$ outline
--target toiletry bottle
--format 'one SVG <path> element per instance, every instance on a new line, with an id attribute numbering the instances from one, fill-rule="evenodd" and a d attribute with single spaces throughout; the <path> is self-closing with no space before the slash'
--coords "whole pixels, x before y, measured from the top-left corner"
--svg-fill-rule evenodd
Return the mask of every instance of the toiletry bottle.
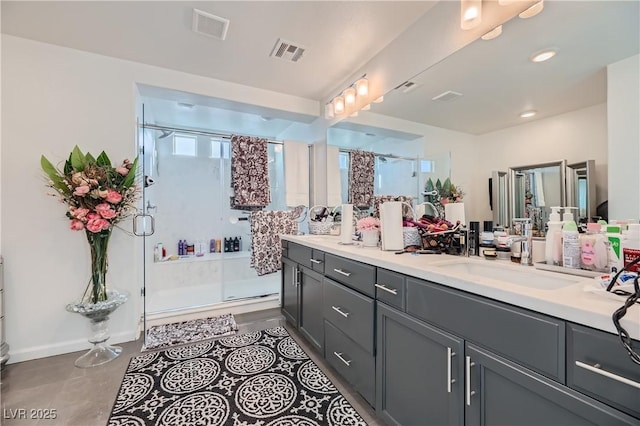
<path id="1" fill-rule="evenodd" d="M 209 252 L 211 253 L 215 253 L 215 248 L 216 244 L 215 243 L 215 239 L 210 239 L 209 248 Z"/>
<path id="2" fill-rule="evenodd" d="M 158 245 L 154 246 L 154 254 L 153 252 L 154 258 L 154 262 L 158 262 L 159 260 L 159 256 Z"/>
<path id="3" fill-rule="evenodd" d="M 233 251 L 236 252 L 240 251 L 239 245 L 239 241 L 238 237 L 235 237 L 233 241 Z"/>
<path id="4" fill-rule="evenodd" d="M 547 231 L 545 239 L 545 263 L 548 265 L 561 265 L 561 235 L 563 222 L 561 221 L 560 212 L 561 207 L 551 207 L 552 212 L 549 217 L 549 221 L 547 223 Z"/>
<path id="5" fill-rule="evenodd" d="M 580 267 L 580 259 L 581 255 L 579 238 L 579 234 L 576 222 L 572 219 L 567 221 L 563 224 L 562 233 L 562 240 L 563 238 L 562 251 L 563 267 L 576 269 Z"/>
<path id="6" fill-rule="evenodd" d="M 180 239 L 178 243 L 178 248 L 177 252 L 179 256 L 183 254 L 183 243 L 181 239 Z"/>
<path id="7" fill-rule="evenodd" d="M 615 272 L 620 271 L 623 265 L 623 261 L 621 247 L 621 243 L 622 237 L 619 225 L 608 225 L 606 228 L 606 236 L 609 242 L 608 249 L 608 266 L 607 268 L 608 272 Z"/>
<path id="8" fill-rule="evenodd" d="M 243 247 L 242 246 L 242 239 L 243 238 L 239 237 L 239 251 L 242 251 Z"/>
<path id="9" fill-rule="evenodd" d="M 164 259 L 164 251 L 163 244 L 160 242 L 156 245 L 158 252 L 158 260 L 161 261 Z"/>
<path id="10" fill-rule="evenodd" d="M 596 223 L 587 223 L 587 233 L 580 235 L 581 255 L 581 268 L 583 269 L 601 272 L 606 272 L 608 263 L 608 242 L 605 235 L 601 231 L 600 225 Z"/>
<path id="11" fill-rule="evenodd" d="M 640 256 L 640 224 L 630 223 L 629 222 L 626 236 L 622 242 L 622 258 L 625 267 Z M 636 264 L 629 269 L 631 271 L 640 273 L 640 264 Z"/>
<path id="12" fill-rule="evenodd" d="M 222 251 L 222 244 L 221 239 L 216 239 L 216 251 L 217 253 L 221 253 Z"/>

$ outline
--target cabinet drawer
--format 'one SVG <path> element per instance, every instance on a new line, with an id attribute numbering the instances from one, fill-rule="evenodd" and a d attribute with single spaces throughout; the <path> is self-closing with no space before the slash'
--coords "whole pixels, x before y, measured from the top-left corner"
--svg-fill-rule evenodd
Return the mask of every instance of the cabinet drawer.
<path id="1" fill-rule="evenodd" d="M 312 269 L 317 272 L 324 274 L 325 258 L 325 253 L 319 250 L 315 249 L 312 250 L 312 255 L 310 259 L 310 261 L 312 265 Z"/>
<path id="2" fill-rule="evenodd" d="M 344 333 L 365 349 L 368 353 L 373 354 L 374 305 L 373 300 L 326 278 L 324 280 L 324 318 L 328 320 Z"/>
<path id="3" fill-rule="evenodd" d="M 618 336 L 597 330 L 573 324 L 567 324 L 567 385 L 579 391 L 640 419 L 640 367 L 631 360 L 621 343 Z M 640 342 L 633 341 L 636 352 L 640 347 Z"/>
<path id="4" fill-rule="evenodd" d="M 564 383 L 565 379 L 565 326 L 564 321 L 495 301 L 466 293 L 440 285 L 411 278 L 407 278 L 407 309 L 408 313 L 485 347 L 544 375 Z"/>
<path id="5" fill-rule="evenodd" d="M 293 243 L 289 242 L 288 247 L 288 258 L 299 264 L 307 267 L 311 269 L 312 267 L 311 256 L 312 258 L 312 248 L 298 244 Z"/>
<path id="6" fill-rule="evenodd" d="M 365 264 L 336 256 L 329 254 L 325 254 L 325 274 L 333 279 L 370 296 L 375 298 L 375 267 Z"/>
<path id="7" fill-rule="evenodd" d="M 405 276 L 401 274 L 380 268 L 378 268 L 375 286 L 376 288 L 376 299 L 394 307 L 402 311 L 405 311 L 405 289 L 406 287 Z"/>
<path id="8" fill-rule="evenodd" d="M 373 406 L 375 402 L 375 365 L 373 356 L 365 351 L 348 337 L 329 322 L 325 320 L 325 357 L 329 364 L 338 371 L 338 373 L 351 383 L 360 394 Z"/>

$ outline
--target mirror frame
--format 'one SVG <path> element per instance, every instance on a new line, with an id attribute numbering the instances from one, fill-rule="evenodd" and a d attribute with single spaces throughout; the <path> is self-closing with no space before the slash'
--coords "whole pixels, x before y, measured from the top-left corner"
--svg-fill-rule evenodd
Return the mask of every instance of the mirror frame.
<path id="1" fill-rule="evenodd" d="M 563 159 L 558 161 L 534 164 L 509 168 L 509 213 L 508 222 L 510 227 L 512 221 L 515 217 L 516 206 L 515 205 L 515 178 L 517 172 L 538 168 L 552 167 L 559 166 L 560 174 L 560 207 L 565 207 L 567 202 L 566 189 L 566 173 L 567 161 Z"/>
<path id="2" fill-rule="evenodd" d="M 511 200 L 509 180 L 509 176 L 507 172 L 501 171 L 493 171 L 491 181 L 491 204 L 493 216 L 493 224 L 507 226 L 510 222 L 510 206 Z"/>
<path id="3" fill-rule="evenodd" d="M 568 206 L 578 207 L 577 187 L 578 175 L 579 170 L 585 170 L 585 172 L 587 183 L 587 192 L 586 215 L 587 221 L 590 221 L 592 217 L 596 215 L 597 204 L 596 197 L 596 187 L 595 164 L 595 160 L 588 160 L 581 162 L 567 165 L 566 186 L 566 201 Z M 579 215 L 576 211 L 576 222 L 578 221 Z"/>

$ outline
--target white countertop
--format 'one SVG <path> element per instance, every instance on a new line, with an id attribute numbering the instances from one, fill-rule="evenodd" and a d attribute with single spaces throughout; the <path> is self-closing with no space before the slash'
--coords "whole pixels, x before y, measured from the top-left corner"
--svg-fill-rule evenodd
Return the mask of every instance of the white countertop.
<path id="1" fill-rule="evenodd" d="M 364 247 L 358 243 L 351 245 L 339 245 L 339 237 L 324 235 L 305 235 L 301 236 L 281 235 L 282 239 L 307 246 L 350 259 L 366 263 L 475 294 L 511 304 L 576 323 L 617 334 L 611 318 L 612 313 L 625 303 L 624 297 L 602 296 L 588 292 L 583 289 L 592 283 L 590 278 L 538 270 L 531 266 L 524 266 L 501 260 L 487 260 L 477 257 L 464 258 L 460 256 L 404 253 L 399 255 L 392 251 L 383 251 L 378 248 Z M 448 269 L 442 265 L 461 262 L 489 266 L 493 268 L 503 268 L 517 273 L 523 270 L 544 280 L 549 278 L 573 281 L 569 285 L 559 288 L 546 289 L 520 285 L 501 280 L 492 279 Z M 640 305 L 635 304 L 620 322 L 632 338 L 640 340 Z"/>

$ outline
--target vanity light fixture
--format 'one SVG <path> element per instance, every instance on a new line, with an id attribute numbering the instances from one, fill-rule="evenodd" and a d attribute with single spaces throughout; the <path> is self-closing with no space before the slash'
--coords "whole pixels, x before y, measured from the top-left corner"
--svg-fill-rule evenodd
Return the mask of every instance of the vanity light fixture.
<path id="1" fill-rule="evenodd" d="M 502 34 L 502 25 L 499 25 L 493 29 L 482 36 L 480 37 L 484 40 L 491 40 L 496 38 Z"/>
<path id="2" fill-rule="evenodd" d="M 362 78 L 355 82 L 355 84 L 358 97 L 359 96 L 367 96 L 368 94 L 368 81 L 366 78 Z"/>
<path id="3" fill-rule="evenodd" d="M 345 104 L 347 106 L 351 106 L 355 105 L 356 97 L 356 90 L 354 87 L 350 87 L 346 89 L 345 89 L 343 93 Z"/>
<path id="4" fill-rule="evenodd" d="M 333 107 L 335 115 L 344 113 L 345 109 L 345 100 L 343 96 L 337 96 L 333 101 Z"/>
<path id="5" fill-rule="evenodd" d="M 331 119 L 339 115 L 343 114 L 348 110 L 353 110 L 356 104 L 356 100 L 362 98 L 366 101 L 366 97 L 368 96 L 368 81 L 365 74 L 346 88 L 341 94 L 335 97 L 325 105 L 324 115 L 326 119 Z"/>
<path id="6" fill-rule="evenodd" d="M 538 14 L 543 10 L 544 6 L 544 0 L 540 0 L 540 1 L 536 3 L 518 15 L 520 18 L 525 19 L 532 17 Z"/>
<path id="7" fill-rule="evenodd" d="M 520 115 L 521 118 L 529 118 L 535 116 L 537 113 L 538 112 L 534 110 L 530 110 L 528 111 L 522 112 Z"/>
<path id="8" fill-rule="evenodd" d="M 461 29 L 466 30 L 472 29 L 481 23 L 482 7 L 482 0 L 461 0 Z"/>
<path id="9" fill-rule="evenodd" d="M 537 52 L 531 55 L 530 60 L 535 63 L 538 63 L 546 61 L 550 59 L 556 55 L 557 51 L 558 50 L 552 49 L 545 49 L 545 50 Z"/>
<path id="10" fill-rule="evenodd" d="M 333 104 L 334 103 L 330 102 L 326 104 L 325 105 L 324 113 L 325 119 L 331 119 L 335 117 Z"/>

